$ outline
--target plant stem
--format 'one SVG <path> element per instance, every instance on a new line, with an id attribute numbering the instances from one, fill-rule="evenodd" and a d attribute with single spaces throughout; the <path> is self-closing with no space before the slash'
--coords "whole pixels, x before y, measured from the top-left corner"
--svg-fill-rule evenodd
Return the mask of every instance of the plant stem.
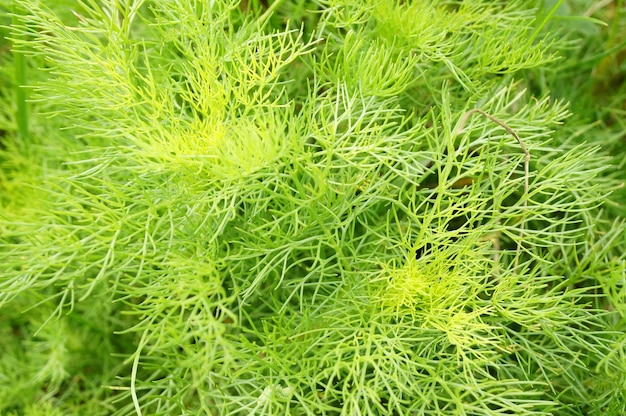
<path id="1" fill-rule="evenodd" d="M 470 116 L 475 113 L 480 114 L 504 128 L 506 132 L 513 136 L 519 144 L 525 156 L 524 161 L 524 196 L 523 205 L 525 210 L 528 204 L 529 184 L 529 170 L 530 154 L 520 137 L 515 131 L 504 122 L 480 109 L 471 109 L 462 116 L 453 133 L 455 137 L 461 129 L 462 130 Z M 524 231 L 524 222 L 522 221 L 520 228 L 520 234 L 514 262 L 514 267 L 516 270 L 519 263 L 519 259 Z"/>

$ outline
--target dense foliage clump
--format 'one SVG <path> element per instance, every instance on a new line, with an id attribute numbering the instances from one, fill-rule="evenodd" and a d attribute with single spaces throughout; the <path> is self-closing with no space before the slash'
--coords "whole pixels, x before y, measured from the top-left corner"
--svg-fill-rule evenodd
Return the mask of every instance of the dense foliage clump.
<path id="1" fill-rule="evenodd" d="M 9 415 L 177 415 L 620 415 L 626 413 L 626 251 L 624 171 L 626 85 L 624 81 L 625 21 L 622 1 L 600 2 L 585 10 L 578 2 L 342 0 L 209 0 L 49 1 L 13 0 L 6 10 L 0 59 L 0 316 L 0 412 Z"/>

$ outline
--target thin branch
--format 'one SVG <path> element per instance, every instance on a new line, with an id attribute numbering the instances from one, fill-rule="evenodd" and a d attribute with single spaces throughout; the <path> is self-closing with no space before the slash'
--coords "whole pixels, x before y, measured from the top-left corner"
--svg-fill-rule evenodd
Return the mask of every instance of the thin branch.
<path id="1" fill-rule="evenodd" d="M 467 122 L 470 116 L 476 113 L 480 114 L 502 127 L 508 133 L 514 137 L 519 144 L 525 156 L 524 161 L 524 196 L 523 205 L 526 209 L 528 204 L 529 184 L 529 172 L 530 154 L 527 148 L 517 133 L 504 122 L 482 110 L 478 109 L 472 109 L 463 114 L 463 115 L 457 124 L 452 135 L 454 137 L 459 134 Z M 519 259 L 524 231 L 524 221 L 522 220 L 520 228 L 520 234 L 515 256 L 514 267 L 517 268 L 519 263 Z M 526 211 L 524 208 L 524 215 Z"/>

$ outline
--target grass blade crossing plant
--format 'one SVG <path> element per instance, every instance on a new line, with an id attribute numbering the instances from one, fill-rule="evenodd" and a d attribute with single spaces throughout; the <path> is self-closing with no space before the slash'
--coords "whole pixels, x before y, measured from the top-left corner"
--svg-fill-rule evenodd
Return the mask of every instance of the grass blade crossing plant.
<path id="1" fill-rule="evenodd" d="M 548 87 L 563 88 L 545 72 L 564 64 L 576 46 L 557 25 L 561 2 L 549 10 L 525 2 L 388 0 L 249 1 L 85 0 L 80 2 L 15 0 L 6 30 L 14 47 L 3 55 L 1 76 L 16 84 L 13 68 L 24 54 L 32 81 L 29 150 L 8 145 L 0 149 L 0 265 L 0 329 L 0 411 L 8 414 L 407 415 L 619 415 L 626 411 L 625 312 L 626 236 L 621 208 L 619 161 L 623 154 L 585 137 L 598 124 Z M 23 128 L 6 126 L 6 137 L 18 137 Z"/>

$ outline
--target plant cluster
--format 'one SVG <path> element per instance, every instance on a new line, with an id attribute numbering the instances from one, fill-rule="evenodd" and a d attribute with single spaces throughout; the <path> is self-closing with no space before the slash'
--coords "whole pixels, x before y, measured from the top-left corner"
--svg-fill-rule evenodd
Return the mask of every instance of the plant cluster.
<path id="1" fill-rule="evenodd" d="M 624 158 L 626 88 L 623 82 L 626 20 L 623 1 L 600 2 L 585 10 L 578 1 L 274 0 L 112 0 L 49 1 L 12 0 L 3 23 L 0 62 L 0 292 L 0 413 L 10 415 L 175 415 L 620 415 L 626 412 L 626 266 Z"/>

